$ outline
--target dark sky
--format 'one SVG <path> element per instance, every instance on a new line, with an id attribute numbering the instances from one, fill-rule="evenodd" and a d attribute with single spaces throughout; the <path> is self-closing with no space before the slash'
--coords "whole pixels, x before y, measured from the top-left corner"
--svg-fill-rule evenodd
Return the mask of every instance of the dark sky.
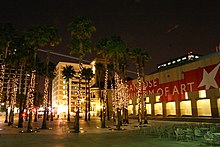
<path id="1" fill-rule="evenodd" d="M 34 25 L 40 25 L 44 24 L 53 25 L 57 27 L 64 41 L 53 51 L 60 53 L 69 54 L 69 50 L 67 44 L 70 36 L 67 30 L 68 23 L 69 23 L 77 16 L 89 16 L 92 20 L 97 29 L 93 39 L 94 42 L 102 38 L 114 35 L 119 35 L 125 40 L 130 48 L 136 47 L 146 49 L 152 58 L 146 66 L 148 74 L 156 69 L 156 65 L 179 56 L 185 55 L 189 51 L 200 54 L 205 55 L 209 54 L 215 51 L 215 47 L 220 41 L 220 0 L 61 0 L 14 0 L 16 1 L 6 0 L 0 4 L 0 23 L 10 22 L 19 28 L 24 29 Z M 54 55 L 52 58 L 56 63 L 60 60 Z M 92 60 L 91 56 L 86 58 L 86 60 Z M 69 59 L 59 59 L 67 62 Z"/>

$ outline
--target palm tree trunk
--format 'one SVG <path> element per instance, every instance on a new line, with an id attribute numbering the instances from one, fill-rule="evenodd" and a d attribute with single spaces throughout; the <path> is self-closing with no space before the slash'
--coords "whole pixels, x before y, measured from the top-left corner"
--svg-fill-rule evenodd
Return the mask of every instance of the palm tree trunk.
<path id="1" fill-rule="evenodd" d="M 90 95 L 91 97 L 90 92 L 90 80 L 88 80 L 88 87 L 89 85 L 88 94 L 88 120 L 90 120 L 91 114 L 90 113 L 91 101 L 90 97 L 91 99 Z"/>
<path id="2" fill-rule="evenodd" d="M 148 124 L 147 116 L 146 111 L 146 103 L 144 102 L 146 102 L 143 96 L 144 96 L 142 92 L 142 103 L 143 107 L 142 105 L 143 110 L 144 124 Z M 144 64 L 142 64 L 142 76 L 143 82 L 144 84 L 145 80 L 144 75 L 145 77 L 144 70 Z"/>
<path id="3" fill-rule="evenodd" d="M 34 120 L 34 122 L 37 122 L 38 118 L 38 108 L 36 106 L 35 111 L 36 109 Z"/>
<path id="4" fill-rule="evenodd" d="M 49 90 L 49 94 L 50 102 L 49 100 L 51 109 L 50 116 L 50 121 L 53 121 L 53 113 L 52 100 L 52 89 L 51 91 L 52 85 L 52 80 L 49 80 L 49 85 L 50 83 Z"/>
<path id="5" fill-rule="evenodd" d="M 44 129 L 47 129 L 46 120 L 46 116 L 47 108 L 45 107 L 44 109 L 44 113 L 43 118 L 42 127 L 40 128 Z"/>
<path id="6" fill-rule="evenodd" d="M 138 120 L 139 124 L 142 124 L 142 120 L 141 109 L 141 98 L 140 94 L 141 92 L 141 83 L 140 72 L 139 63 L 137 66 L 137 74 L 138 88 Z"/>
<path id="7" fill-rule="evenodd" d="M 108 96 L 106 97 L 106 101 L 107 113 L 107 120 L 110 121 L 110 116 L 109 105 Z"/>
<path id="8" fill-rule="evenodd" d="M 28 119 L 29 117 L 28 122 L 27 132 L 32 132 L 32 111 L 29 112 L 29 116 Z"/>
<path id="9" fill-rule="evenodd" d="M 42 129 L 47 129 L 46 120 L 47 114 L 46 116 L 47 112 L 48 108 L 47 108 L 48 94 L 48 86 L 49 80 L 47 76 L 46 75 L 45 82 L 44 96 L 43 100 L 44 98 L 44 103 L 43 101 L 44 105 L 44 112 L 42 125 Z"/>
<path id="10" fill-rule="evenodd" d="M 5 104 L 6 108 L 6 109 L 5 123 L 6 123 L 10 122 L 8 121 L 8 117 L 10 118 L 10 114 L 9 112 L 9 117 L 8 114 L 8 109 L 10 105 L 11 101 L 11 66 L 9 66 L 9 72 L 7 85 L 6 100 Z"/>
<path id="11" fill-rule="evenodd" d="M 77 110 L 75 118 L 75 123 L 74 128 L 75 132 L 74 130 L 75 133 L 79 133 L 79 126 L 80 128 L 79 123 L 79 110 L 80 106 L 79 99 L 81 95 L 81 86 L 82 74 L 81 76 L 82 72 L 81 74 L 83 68 L 82 63 L 82 58 L 80 55 L 79 66 L 79 71 L 80 69 L 79 74 L 80 72 L 79 79 L 78 93 L 78 97 L 76 98 L 78 98 L 77 103 Z"/>
<path id="12" fill-rule="evenodd" d="M 30 83 L 30 78 L 28 81 L 28 75 L 27 77 L 28 71 L 26 71 L 25 78 L 25 87 L 24 85 L 25 89 L 24 91 L 25 95 L 25 99 L 24 100 L 25 104 L 23 106 L 23 110 L 27 109 L 26 110 L 25 121 L 28 121 L 28 114 L 27 116 L 28 112 L 27 114 L 28 110 L 28 90 Z"/>
<path id="13" fill-rule="evenodd" d="M 87 121 L 88 111 L 88 85 L 87 87 L 88 83 L 86 82 L 88 82 L 85 78 L 85 86 L 86 94 L 85 92 L 86 97 L 85 108 L 85 121 Z"/>
<path id="14" fill-rule="evenodd" d="M 24 95 L 23 94 L 19 94 L 19 117 L 18 124 L 18 128 L 23 128 L 23 103 Z"/>
<path id="15" fill-rule="evenodd" d="M 33 109 L 33 105 L 34 95 L 35 85 L 35 81 L 36 71 L 34 71 L 36 70 L 32 71 L 31 75 L 30 86 L 28 94 L 28 99 L 27 97 L 28 103 L 27 102 L 28 106 L 29 112 L 29 116 L 28 123 L 27 132 L 32 132 L 32 117 L 33 111 L 32 113 Z"/>
<path id="16" fill-rule="evenodd" d="M 70 92 L 69 87 L 69 81 L 70 83 L 69 78 L 67 84 L 67 88 L 68 102 L 68 108 L 67 121 L 70 121 L 70 99 L 69 94 L 70 96 L 69 92 L 70 94 L 69 90 Z"/>
<path id="17" fill-rule="evenodd" d="M 6 61 L 5 61 L 7 57 L 8 52 L 9 42 L 6 43 L 5 51 L 1 67 L 1 72 L 0 87 L 0 100 L 1 102 L 3 97 L 3 93 L 4 85 L 5 75 Z M 7 116 L 5 120 L 6 122 L 4 123 L 7 123 Z M 6 111 L 6 115 L 9 115 L 7 113 Z"/>
<path id="18" fill-rule="evenodd" d="M 18 128 L 23 128 L 23 113 L 24 111 L 23 106 L 24 96 L 23 92 L 24 86 L 24 77 L 25 79 L 23 72 L 23 66 L 21 66 L 20 73 L 20 77 L 19 88 L 20 86 L 19 91 L 19 115 Z"/>
<path id="19" fill-rule="evenodd" d="M 102 128 L 105 128 L 106 127 L 105 123 L 106 111 L 106 105 L 107 93 L 108 79 L 108 75 L 107 62 L 105 58 L 105 76 L 104 83 L 105 81 L 104 85 L 105 83 L 104 87 L 104 91 L 103 104 L 103 113 L 102 117 L 103 115 L 102 122 Z"/>

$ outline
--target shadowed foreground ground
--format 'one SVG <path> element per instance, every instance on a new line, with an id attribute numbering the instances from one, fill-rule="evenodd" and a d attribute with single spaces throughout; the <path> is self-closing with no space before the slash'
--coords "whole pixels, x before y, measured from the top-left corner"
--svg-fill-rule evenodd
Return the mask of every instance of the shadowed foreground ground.
<path id="1" fill-rule="evenodd" d="M 119 131 L 115 130 L 115 125 L 111 122 L 106 122 L 107 128 L 100 128 L 100 118 L 93 118 L 90 122 L 85 122 L 82 118 L 80 121 L 81 133 L 77 134 L 76 133 L 72 133 L 73 121 L 69 122 L 65 120 L 54 120 L 53 122 L 47 121 L 47 125 L 49 129 L 44 130 L 40 129 L 42 123 L 42 119 L 37 122 L 33 122 L 33 129 L 38 128 L 37 132 L 29 133 L 19 133 L 22 131 L 26 131 L 27 127 L 27 122 L 24 122 L 24 128 L 17 128 L 15 123 L 13 127 L 6 126 L 8 124 L 3 123 L 3 119 L 0 119 L 0 147 L 180 147 L 191 146 L 189 147 L 198 146 L 202 146 L 201 141 L 176 141 L 175 138 L 160 138 L 156 136 L 149 133 L 151 126 L 156 123 L 159 124 L 175 123 L 173 124 L 182 123 L 199 123 L 197 122 L 187 122 L 167 121 L 149 120 L 145 128 L 143 128 L 147 130 L 144 132 L 137 126 L 138 124 L 137 120 L 130 120 L 129 124 L 121 127 L 124 129 Z"/>

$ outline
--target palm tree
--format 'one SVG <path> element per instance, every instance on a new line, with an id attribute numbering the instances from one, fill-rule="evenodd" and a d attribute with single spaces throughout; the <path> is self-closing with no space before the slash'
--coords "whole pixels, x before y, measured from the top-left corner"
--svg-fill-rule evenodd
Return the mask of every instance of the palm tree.
<path id="1" fill-rule="evenodd" d="M 78 89 L 79 87 L 78 94 L 77 110 L 75 124 L 74 128 L 76 133 L 79 133 L 79 103 L 81 84 L 81 78 L 82 80 L 81 72 L 83 67 L 82 66 L 82 60 L 86 53 L 91 51 L 91 39 L 92 35 L 96 30 L 96 28 L 92 25 L 91 20 L 87 17 L 77 17 L 75 21 L 71 22 L 69 26 L 69 30 L 71 34 L 71 41 L 70 46 L 71 50 L 70 54 L 78 54 L 79 56 L 79 70 L 80 68 L 79 74 L 80 78 L 79 79 L 79 84 Z"/>
<path id="2" fill-rule="evenodd" d="M 27 47 L 31 48 L 33 50 L 34 54 L 33 61 L 33 65 L 30 79 L 31 79 L 28 91 L 27 100 L 28 101 L 27 104 L 28 104 L 27 107 L 29 111 L 29 115 L 27 131 L 30 132 L 32 131 L 32 118 L 33 102 L 35 90 L 36 71 L 36 67 L 37 49 L 38 49 L 47 45 L 48 45 L 50 39 L 48 36 L 48 34 L 44 26 L 36 26 L 31 28 L 26 31 L 25 40 Z"/>
<path id="3" fill-rule="evenodd" d="M 117 85 L 118 85 L 120 77 L 120 68 L 119 66 L 121 61 L 120 61 L 124 54 L 124 50 L 126 49 L 126 45 L 124 41 L 121 37 L 117 36 L 112 36 L 109 41 L 109 43 L 108 43 L 111 48 L 111 57 L 113 61 L 113 65 L 115 74 L 114 73 L 115 83 L 115 91 L 119 90 L 118 89 Z M 123 106 L 122 105 L 120 102 L 120 98 L 117 92 L 116 92 L 114 96 L 115 96 L 115 101 L 116 107 L 115 105 L 117 116 L 117 122 L 116 129 L 120 130 L 121 129 L 120 126 L 122 125 L 121 116 L 121 110 Z"/>
<path id="4" fill-rule="evenodd" d="M 58 30 L 51 26 L 45 26 L 44 25 L 43 30 L 45 34 L 44 33 L 45 44 L 46 42 L 45 46 L 48 46 L 47 50 L 46 65 L 46 74 L 44 86 L 45 86 L 44 93 L 44 113 L 43 118 L 42 129 L 46 129 L 47 128 L 46 125 L 46 116 L 48 101 L 47 103 L 48 99 L 49 81 L 48 68 L 49 60 L 50 48 L 55 46 L 59 44 L 61 40 L 60 36 L 58 34 Z"/>
<path id="5" fill-rule="evenodd" d="M 5 72 L 5 63 L 6 65 L 5 61 L 7 57 L 8 53 L 8 49 L 10 46 L 10 44 L 15 36 L 15 29 L 13 25 L 9 24 L 0 24 L 0 52 L 3 53 L 3 61 L 0 68 L 0 102 L 2 101 L 3 97 L 3 88 Z M 7 118 L 6 121 L 7 123 Z M 7 112 L 6 113 L 7 115 Z"/>
<path id="6" fill-rule="evenodd" d="M 69 85 L 70 79 L 74 78 L 76 73 L 73 67 L 74 66 L 69 65 L 69 67 L 67 64 L 67 66 L 63 68 L 62 73 L 63 77 L 66 81 L 67 85 L 67 96 L 68 108 L 68 112 L 67 116 L 68 114 L 67 121 L 70 121 L 70 104 L 69 89 Z"/>
<path id="7" fill-rule="evenodd" d="M 89 116 L 90 114 L 90 110 L 89 112 L 90 108 L 90 81 L 93 75 L 93 72 L 91 68 L 83 68 L 82 73 L 82 75 L 85 80 L 85 85 L 86 95 L 86 99 L 85 114 L 85 121 L 87 121 L 88 114 Z M 90 119 L 90 116 L 89 117 Z"/>
<path id="8" fill-rule="evenodd" d="M 103 111 L 102 119 L 103 123 L 102 122 L 102 127 L 105 128 L 105 119 L 106 113 L 105 115 L 106 109 L 106 108 L 108 100 L 107 95 L 108 79 L 108 63 L 111 57 L 111 51 L 112 47 L 110 43 L 111 40 L 107 39 L 103 39 L 99 41 L 96 47 L 96 50 L 98 54 L 101 54 L 104 59 L 105 74 L 104 89 Z"/>
<path id="9" fill-rule="evenodd" d="M 12 75 L 11 71 L 12 71 L 13 58 L 11 54 L 9 55 L 8 56 L 5 61 L 6 63 L 7 64 L 8 64 L 9 71 L 7 85 L 6 95 L 6 99 L 5 104 L 6 108 L 5 123 L 8 123 L 9 127 L 12 124 L 11 119 L 13 117 L 11 117 L 13 113 L 12 111 L 13 111 L 12 105 L 15 105 L 12 102 L 12 94 L 11 96 L 12 92 L 11 84 L 12 82 Z M 11 108 L 10 110 L 9 117 L 9 121 L 8 118 L 8 112 L 9 108 Z"/>
<path id="10" fill-rule="evenodd" d="M 151 57 L 149 55 L 146 51 L 142 51 L 142 56 L 141 60 L 142 58 L 141 62 L 140 66 L 141 64 L 140 68 L 141 66 L 141 72 L 142 70 L 141 75 L 143 82 L 145 82 L 145 63 L 148 62 Z M 147 124 L 148 123 L 147 119 L 146 104 L 145 105 L 146 101 L 146 98 L 145 100 L 142 93 L 143 108 L 144 110 L 143 109 L 144 124 Z"/>
<path id="11" fill-rule="evenodd" d="M 105 121 L 102 119 L 104 119 L 103 114 L 104 116 L 103 104 L 104 106 L 104 99 L 102 95 L 102 86 L 101 82 L 102 84 L 104 80 L 105 70 L 105 68 L 103 64 L 101 63 L 97 63 L 95 64 L 96 74 L 95 72 L 96 78 L 96 82 L 98 86 L 99 91 L 99 95 L 100 103 L 102 107 L 101 108 L 101 115 L 100 113 L 101 117 L 101 128 L 105 128 L 106 127 L 105 125 Z"/>
<path id="12" fill-rule="evenodd" d="M 131 49 L 130 56 L 133 60 L 134 58 L 134 61 L 136 65 L 137 74 L 138 88 L 138 94 L 137 92 L 138 98 L 138 118 L 139 124 L 142 124 L 142 114 L 144 113 L 145 115 L 145 119 L 146 119 L 146 114 L 145 114 L 146 112 L 145 103 L 143 99 L 143 94 L 141 97 L 141 92 L 142 88 L 141 83 L 141 73 L 143 78 L 144 76 L 144 70 L 143 72 L 144 67 L 142 66 L 144 66 L 144 62 L 148 60 L 149 60 L 149 54 L 148 56 L 147 52 L 143 51 L 144 50 L 140 48 L 136 48 L 132 50 Z M 145 112 L 142 113 L 142 110 Z M 146 120 L 145 120 L 145 123 L 147 123 Z"/>
<path id="13" fill-rule="evenodd" d="M 23 55 L 22 54 L 24 49 L 22 47 L 21 49 L 21 45 L 23 47 L 21 44 L 21 38 L 14 38 L 13 42 L 11 42 L 10 49 L 10 51 L 7 59 L 9 67 L 9 70 L 14 67 L 15 71 L 12 75 L 9 75 L 9 82 L 8 82 L 10 85 L 10 95 L 9 93 L 10 107 L 11 108 L 10 111 L 9 120 L 8 124 L 9 126 L 13 124 L 14 118 L 14 108 L 16 104 L 16 101 L 18 93 L 18 68 L 19 66 Z"/>
<path id="14" fill-rule="evenodd" d="M 120 61 L 121 61 L 119 65 L 120 69 L 121 75 L 124 85 L 127 85 L 127 69 L 128 55 L 129 49 L 127 48 L 122 48 L 121 52 Z M 127 124 L 129 123 L 128 120 L 128 107 L 127 109 L 128 103 L 128 95 L 124 95 L 124 97 L 123 98 L 125 103 L 123 105 L 123 123 Z"/>
<path id="15" fill-rule="evenodd" d="M 18 127 L 21 128 L 23 127 L 23 115 L 22 115 L 24 111 L 24 107 L 25 97 L 24 91 L 25 85 L 25 74 L 23 74 L 27 71 L 27 67 L 32 59 L 31 56 L 32 56 L 30 51 L 25 45 L 24 37 L 22 36 L 20 37 L 18 37 L 13 43 L 14 48 L 16 48 L 16 54 L 15 60 L 16 58 L 17 63 L 16 67 L 20 67 L 20 71 L 19 73 L 20 77 L 19 78 L 18 93 L 19 115 Z"/>

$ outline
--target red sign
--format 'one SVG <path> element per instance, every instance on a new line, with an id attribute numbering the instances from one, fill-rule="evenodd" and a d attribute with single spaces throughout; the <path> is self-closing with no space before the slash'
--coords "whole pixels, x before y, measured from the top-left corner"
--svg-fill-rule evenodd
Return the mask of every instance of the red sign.
<path id="1" fill-rule="evenodd" d="M 201 68 L 199 68 L 189 71 L 183 73 L 184 75 L 184 79 L 179 80 L 166 83 L 161 83 L 160 84 L 159 77 L 155 79 L 148 81 L 144 81 L 142 84 L 141 90 L 141 94 L 148 95 L 154 94 L 158 94 L 160 97 L 160 101 L 165 101 L 182 100 L 186 99 L 185 94 L 187 92 L 189 92 L 201 90 L 215 88 L 219 88 L 220 86 L 220 73 L 219 66 L 220 68 L 220 63 L 218 64 L 212 65 Z M 131 80 L 128 83 L 130 98 L 136 97 L 138 88 L 138 84 L 133 84 Z"/>

